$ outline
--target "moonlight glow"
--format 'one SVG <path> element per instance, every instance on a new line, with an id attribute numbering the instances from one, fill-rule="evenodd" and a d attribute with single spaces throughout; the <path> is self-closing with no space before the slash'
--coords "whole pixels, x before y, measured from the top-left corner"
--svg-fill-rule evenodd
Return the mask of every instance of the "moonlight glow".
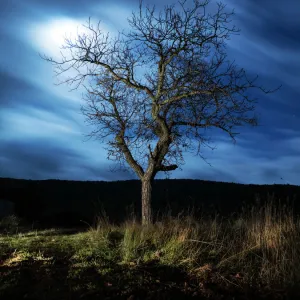
<path id="1" fill-rule="evenodd" d="M 29 32 L 30 36 L 35 44 L 39 49 L 39 51 L 43 51 L 49 55 L 60 58 L 60 49 L 65 43 L 65 38 L 70 39 L 72 42 L 79 35 L 86 34 L 88 35 L 89 31 L 82 25 L 87 25 L 86 20 L 77 20 L 65 18 L 61 19 L 53 19 L 47 22 L 40 24 L 34 24 L 30 27 Z"/>

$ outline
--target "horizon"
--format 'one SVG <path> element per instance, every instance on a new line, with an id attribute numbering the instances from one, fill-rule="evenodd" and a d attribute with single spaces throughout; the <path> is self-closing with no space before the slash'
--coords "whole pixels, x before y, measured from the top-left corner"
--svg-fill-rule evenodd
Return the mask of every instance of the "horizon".
<path id="1" fill-rule="evenodd" d="M 83 180 L 55 179 L 51 178 L 45 179 L 30 179 L 16 178 L 0 177 L 0 182 L 2 180 L 1 179 L 16 180 L 37 181 L 61 181 L 82 182 L 105 182 L 109 183 L 114 182 L 118 182 L 135 181 L 140 182 L 140 180 L 138 179 L 133 179 L 113 180 L 109 180 L 111 181 L 105 180 Z M 185 181 L 183 180 L 189 181 L 187 180 L 194 181 L 201 181 L 219 183 L 233 184 L 242 185 L 257 185 L 259 186 L 264 185 L 268 185 L 272 186 L 277 185 L 299 186 L 300 188 L 300 185 L 285 183 L 262 184 L 255 184 L 241 183 L 222 181 L 218 181 L 202 179 L 178 178 L 155 178 L 154 181 L 159 180 L 180 180 Z"/>
<path id="2" fill-rule="evenodd" d="M 2 42 L 0 61 L 0 83 L 2 88 L 0 98 L 0 178 L 31 180 L 102 181 L 109 182 L 131 180 L 139 180 L 131 173 L 120 171 L 110 172 L 117 165 L 107 159 L 105 144 L 92 140 L 86 141 L 85 135 L 91 132 L 93 127 L 86 125 L 80 110 L 80 104 L 84 104 L 82 98 L 83 88 L 70 92 L 71 87 L 65 85 L 55 86 L 60 80 L 55 77 L 52 66 L 40 58 L 39 54 L 50 56 L 57 60 L 61 59 L 59 47 L 64 44 L 63 36 L 70 33 L 74 38 L 77 32 L 84 32 L 84 27 L 90 16 L 93 26 L 101 19 L 101 29 L 114 35 L 119 31 L 130 29 L 126 18 L 131 17 L 132 11 L 138 12 L 138 0 L 116 0 L 113 4 L 107 0 L 101 2 L 94 0 L 87 2 L 80 0 L 76 6 L 69 0 L 57 0 L 41 3 L 37 0 L 21 3 L 16 0 L 0 3 L 0 9 L 3 13 L 0 22 L 0 38 Z M 259 117 L 259 127 L 239 127 L 235 145 L 228 136 L 219 131 L 213 131 L 212 140 L 215 151 L 205 147 L 201 153 L 212 166 L 208 165 L 202 158 L 191 153 L 184 153 L 185 163 L 181 169 L 170 173 L 169 179 L 199 180 L 250 185 L 300 185 L 299 178 L 300 138 L 299 134 L 300 120 L 300 101 L 300 81 L 300 41 L 298 37 L 300 32 L 300 3 L 290 0 L 283 8 L 281 2 L 268 0 L 257 1 L 251 0 L 242 1 L 226 0 L 226 11 L 236 10 L 231 23 L 241 30 L 239 35 L 232 35 L 227 44 L 227 59 L 244 69 L 250 78 L 260 75 L 255 83 L 269 89 L 274 89 L 282 83 L 282 89 L 269 95 L 254 92 L 250 95 L 259 99 L 255 109 Z M 156 6 L 156 14 L 165 5 L 176 4 L 178 1 L 169 1 L 147 0 L 143 4 Z M 214 11 L 215 0 L 210 2 L 208 8 Z M 164 173 L 159 173 L 156 179 L 164 179 Z"/>

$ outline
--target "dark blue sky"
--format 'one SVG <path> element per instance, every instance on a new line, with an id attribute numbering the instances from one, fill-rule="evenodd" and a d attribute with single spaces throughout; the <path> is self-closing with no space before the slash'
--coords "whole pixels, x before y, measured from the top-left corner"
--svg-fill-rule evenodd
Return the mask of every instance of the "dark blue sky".
<path id="1" fill-rule="evenodd" d="M 123 172 L 109 172 L 114 163 L 106 159 L 107 155 L 101 143 L 93 140 L 87 141 L 85 137 L 93 128 L 84 124 L 84 117 L 80 111 L 80 105 L 84 103 L 82 99 L 83 87 L 69 93 L 70 87 L 63 85 L 55 86 L 56 79 L 51 65 L 40 58 L 39 53 L 60 59 L 59 48 L 64 42 L 64 33 L 71 33 L 76 36 L 77 25 L 80 33 L 89 16 L 94 24 L 101 20 L 102 29 L 113 34 L 128 27 L 126 18 L 131 16 L 131 12 L 138 9 L 138 0 L 117 0 L 113 1 L 89 0 L 53 0 L 49 1 L 27 0 L 1 0 L 0 5 L 0 177 L 32 179 L 109 180 L 120 180 L 134 178 L 132 174 Z M 179 170 L 172 172 L 170 178 L 189 178 L 244 183 L 268 184 L 279 183 L 300 185 L 300 0 L 288 0 L 284 2 L 277 0 L 226 0 L 228 12 L 235 8 L 234 24 L 241 29 L 240 35 L 232 37 L 228 44 L 228 59 L 235 59 L 238 66 L 245 68 L 248 74 L 260 75 L 256 83 L 272 90 L 282 84 L 282 88 L 274 94 L 257 93 L 258 100 L 257 111 L 261 126 L 239 128 L 240 135 L 236 138 L 237 143 L 233 144 L 229 136 L 219 132 L 212 136 L 216 148 L 213 152 L 207 148 L 202 153 L 211 166 L 207 164 L 199 157 L 189 154 L 185 155 L 186 164 Z M 158 10 L 166 4 L 176 3 L 176 1 L 156 0 L 146 0 L 145 4 L 155 4 Z M 213 0 L 210 7 L 214 7 Z"/>

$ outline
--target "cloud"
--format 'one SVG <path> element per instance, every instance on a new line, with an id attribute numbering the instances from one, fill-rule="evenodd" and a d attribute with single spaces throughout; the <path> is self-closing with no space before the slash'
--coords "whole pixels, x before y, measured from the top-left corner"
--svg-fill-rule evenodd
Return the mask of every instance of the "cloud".
<path id="1" fill-rule="evenodd" d="M 254 0 L 238 1 L 234 0 L 230 0 L 230 5 L 235 8 L 236 14 L 236 24 L 241 30 L 240 36 L 233 37 L 233 41 L 228 44 L 235 50 L 234 55 L 238 55 L 237 51 L 240 52 L 240 58 L 248 68 L 262 72 L 264 74 L 268 74 L 292 86 L 298 87 L 296 75 L 299 76 L 300 60 L 299 52 L 300 44 L 299 36 L 300 34 L 300 18 L 296 16 L 300 9 L 300 4 L 292 0 L 288 1 L 290 5 L 286 4 L 283 9 L 281 2 L 276 2 L 269 0 L 258 1 Z"/>
<path id="2" fill-rule="evenodd" d="M 6 71 L 0 69 L 0 107 L 8 109 L 20 109 L 31 110 L 29 109 L 42 110 L 51 113 L 55 114 L 61 117 L 74 120 L 74 111 L 78 109 L 74 104 L 52 95 L 47 93 L 45 96 L 45 90 L 44 90 L 23 79 L 14 76 Z"/>
<path id="3" fill-rule="evenodd" d="M 81 155 L 67 148 L 53 144 L 47 139 L 40 138 L 36 140 L 35 138 L 23 140 L 2 142 L 0 145 L 1 153 L 1 163 L 0 176 L 5 177 L 5 176 L 14 175 L 11 177 L 22 178 L 37 178 L 54 175 L 58 173 L 63 174 L 68 164 L 72 165 L 74 161 L 82 157 Z"/>
<path id="4" fill-rule="evenodd" d="M 281 184 L 292 184 L 299 185 L 298 174 L 300 167 L 296 167 L 295 163 L 300 155 L 300 142 L 299 138 L 289 137 L 284 138 L 282 142 L 274 142 L 272 136 L 259 133 L 253 134 L 254 133 L 246 134 L 239 138 L 236 144 L 231 143 L 223 137 L 219 137 L 215 143 L 216 149 L 213 151 L 207 148 L 203 149 L 202 154 L 210 165 L 209 165 L 199 157 L 189 154 L 185 154 L 186 162 L 181 171 L 177 170 L 173 172 L 171 178 L 190 178 L 205 179 L 219 181 L 237 182 L 247 184 L 251 183 L 254 184 L 272 184 L 276 183 Z"/>
<path id="5" fill-rule="evenodd" d="M 59 179 L 80 180 L 125 180 L 135 178 L 131 173 L 124 172 L 116 168 L 114 172 L 111 172 L 114 165 L 105 160 L 104 152 L 99 149 L 89 147 L 89 145 L 82 145 L 81 148 L 77 147 L 73 147 L 67 142 L 63 144 L 51 139 L 39 137 L 40 138 L 29 138 L 22 140 L 5 140 L 0 143 L 0 177 L 8 177 L 30 179 L 57 179 L 57 174 L 60 174 Z M 91 159 L 90 153 L 98 154 L 98 158 Z M 86 151 L 81 150 L 86 146 Z"/>

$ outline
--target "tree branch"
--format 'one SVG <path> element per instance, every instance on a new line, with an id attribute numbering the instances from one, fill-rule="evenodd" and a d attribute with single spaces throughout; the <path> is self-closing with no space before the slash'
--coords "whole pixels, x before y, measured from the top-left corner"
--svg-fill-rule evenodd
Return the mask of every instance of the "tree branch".
<path id="1" fill-rule="evenodd" d="M 162 165 L 156 169 L 160 170 L 158 171 L 164 171 L 164 172 L 176 170 L 176 169 L 179 167 L 175 164 L 171 165 L 167 165 L 169 166 Z"/>

